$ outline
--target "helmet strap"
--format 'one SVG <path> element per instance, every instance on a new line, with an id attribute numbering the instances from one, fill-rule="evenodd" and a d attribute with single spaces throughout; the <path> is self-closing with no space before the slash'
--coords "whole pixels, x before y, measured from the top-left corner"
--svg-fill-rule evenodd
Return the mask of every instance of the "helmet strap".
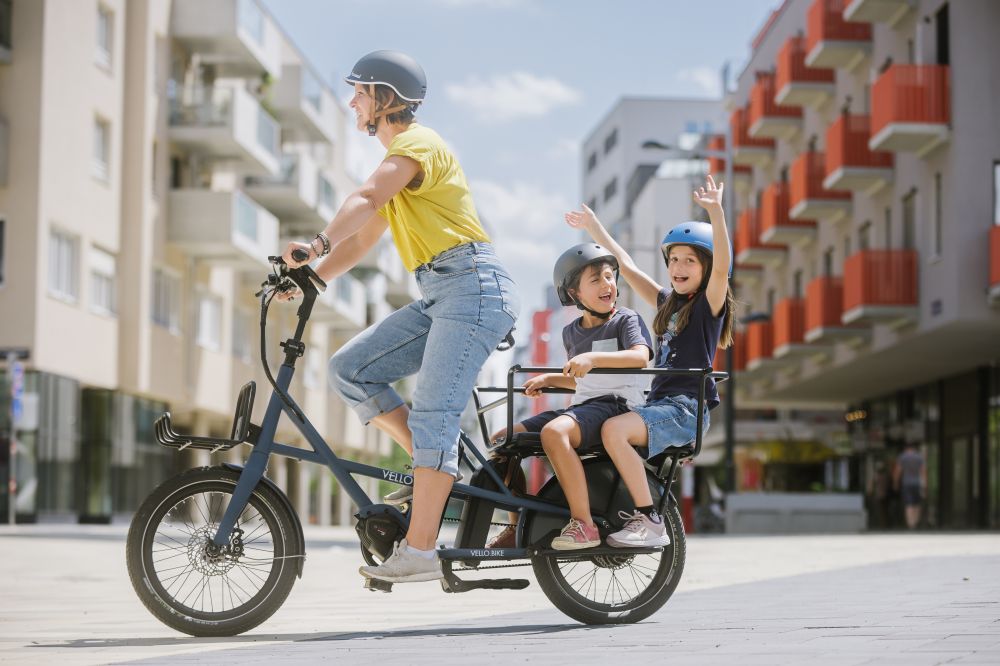
<path id="1" fill-rule="evenodd" d="M 576 305 L 577 308 L 584 311 L 597 318 L 603 320 L 608 320 L 613 315 L 617 308 L 613 307 L 609 312 L 599 312 L 591 309 L 585 305 L 579 300 L 571 295 L 571 297 Z"/>
<path id="2" fill-rule="evenodd" d="M 375 95 L 375 84 L 369 84 L 369 94 L 375 104 L 375 109 L 374 113 L 369 113 L 366 123 L 369 134 L 369 136 L 375 136 L 377 130 L 378 120 L 393 113 L 409 108 L 410 105 L 401 103 L 387 108 L 379 108 L 380 104 Z"/>

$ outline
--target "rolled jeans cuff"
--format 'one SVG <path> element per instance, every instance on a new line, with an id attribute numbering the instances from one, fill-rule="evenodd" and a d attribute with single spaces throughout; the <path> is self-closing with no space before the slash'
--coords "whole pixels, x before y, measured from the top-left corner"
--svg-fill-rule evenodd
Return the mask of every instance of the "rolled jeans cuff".
<path id="1" fill-rule="evenodd" d="M 373 418 L 392 411 L 405 404 L 396 391 L 391 388 L 387 388 L 355 405 L 353 408 L 360 419 L 366 426 Z"/>
<path id="2" fill-rule="evenodd" d="M 459 460 L 457 449 L 449 451 L 437 449 L 414 449 L 413 454 L 413 465 L 414 469 L 423 467 L 446 473 L 457 479 L 458 475 L 458 464 Z"/>

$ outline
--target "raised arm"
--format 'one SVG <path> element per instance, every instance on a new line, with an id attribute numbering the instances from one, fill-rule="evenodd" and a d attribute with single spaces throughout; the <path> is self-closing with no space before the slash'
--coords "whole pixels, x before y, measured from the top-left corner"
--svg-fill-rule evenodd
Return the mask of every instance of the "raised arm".
<path id="1" fill-rule="evenodd" d="M 713 267 L 706 290 L 706 296 L 713 315 L 718 316 L 725 304 L 729 283 L 729 274 L 731 263 L 731 253 L 729 236 L 722 204 L 724 183 L 716 184 L 712 176 L 708 175 L 704 186 L 693 192 L 693 200 L 708 212 L 712 227 L 713 239 Z"/>
<path id="2" fill-rule="evenodd" d="M 603 226 L 593 211 L 587 205 L 582 205 L 582 211 L 575 211 L 567 212 L 565 216 L 566 221 L 571 227 L 585 230 L 597 244 L 604 246 L 614 254 L 618 261 L 622 276 L 634 291 L 645 301 L 656 309 L 658 295 L 662 287 L 637 267 L 630 255 L 613 239 Z"/>

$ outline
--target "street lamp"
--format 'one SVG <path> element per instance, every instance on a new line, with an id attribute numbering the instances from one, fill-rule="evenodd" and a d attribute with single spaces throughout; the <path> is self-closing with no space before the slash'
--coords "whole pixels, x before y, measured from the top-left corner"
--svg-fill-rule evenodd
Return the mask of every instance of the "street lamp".
<path id="1" fill-rule="evenodd" d="M 726 122 L 724 139 L 726 148 L 722 151 L 708 150 L 691 150 L 683 149 L 653 140 L 647 140 L 642 143 L 642 148 L 663 150 L 685 154 L 697 158 L 705 157 L 723 159 L 725 166 L 723 180 L 725 184 L 723 208 L 731 218 L 729 225 L 731 247 L 735 248 L 735 217 L 733 205 L 733 180 L 732 139 L 731 126 Z M 734 360 L 734 346 L 730 345 L 726 350 L 726 361 L 729 377 L 726 383 L 725 398 L 724 438 L 725 454 L 724 458 L 725 474 L 725 489 L 728 494 L 736 491 L 735 459 L 735 435 L 734 424 L 735 414 Z M 727 89 L 727 67 L 724 67 L 722 76 L 723 80 L 723 96 Z M 734 252 L 733 269 L 731 279 L 735 276 L 735 249 Z"/>

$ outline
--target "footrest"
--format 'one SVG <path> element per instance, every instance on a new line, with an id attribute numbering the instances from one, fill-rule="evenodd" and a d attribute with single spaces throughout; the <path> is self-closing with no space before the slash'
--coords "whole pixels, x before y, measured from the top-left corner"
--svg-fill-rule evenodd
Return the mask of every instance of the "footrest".
<path id="1" fill-rule="evenodd" d="M 393 583 L 373 578 L 365 578 L 364 588 L 374 592 L 381 592 L 390 593 L 392 590 Z"/>
<path id="2" fill-rule="evenodd" d="M 574 557 L 586 558 L 599 557 L 628 556 L 632 555 L 657 553 L 663 551 L 664 547 L 662 546 L 627 548 L 617 548 L 603 544 L 592 548 L 573 550 L 559 550 L 548 548 L 527 549 L 533 557 L 557 557 L 561 558 Z"/>
<path id="3" fill-rule="evenodd" d="M 512 579 L 508 578 L 498 579 L 464 580 L 458 578 L 451 569 L 451 562 L 442 560 L 442 567 L 444 576 L 441 580 L 442 589 L 447 593 L 459 593 L 466 592 L 476 589 L 491 589 L 498 590 L 503 589 L 518 590 L 525 589 L 531 582 L 525 579 Z"/>
<path id="4" fill-rule="evenodd" d="M 221 438 L 189 435 L 176 432 L 172 428 L 170 412 L 166 412 L 154 422 L 154 437 L 161 445 L 180 450 L 191 448 L 213 452 L 228 450 L 242 443 L 255 443 L 261 429 L 250 421 L 255 395 L 255 382 L 251 381 L 243 386 L 239 394 L 230 438 Z"/>

